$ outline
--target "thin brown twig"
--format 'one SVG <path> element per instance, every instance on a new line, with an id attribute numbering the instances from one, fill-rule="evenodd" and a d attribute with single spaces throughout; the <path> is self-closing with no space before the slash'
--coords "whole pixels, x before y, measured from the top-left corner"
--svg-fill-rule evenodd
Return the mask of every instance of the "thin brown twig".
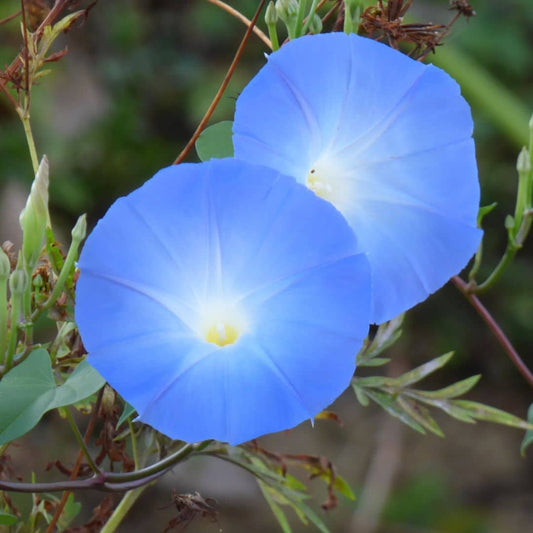
<path id="1" fill-rule="evenodd" d="M 258 7 L 252 19 L 236 52 L 232 62 L 223 80 L 219 89 L 205 114 L 191 138 L 185 147 L 176 159 L 173 164 L 178 164 L 184 160 L 188 153 L 194 145 L 196 141 L 207 124 L 211 116 L 223 95 L 240 60 L 245 46 L 252 32 L 266 1 L 267 0 L 260 0 Z"/>
<path id="2" fill-rule="evenodd" d="M 21 14 L 21 11 L 17 11 L 17 12 L 2 19 L 0 19 L 0 25 L 1 25 L 10 21 L 17 17 L 17 16 Z"/>
<path id="3" fill-rule="evenodd" d="M 84 435 L 84 441 L 87 446 L 94 430 L 94 429 L 100 408 L 104 389 L 102 388 L 99 393 L 94 406 L 92 415 Z M 53 533 L 56 525 L 64 509 L 71 491 L 67 490 L 63 494 L 61 499 L 58 505 L 46 531 L 46 533 Z M 76 462 L 69 479 L 72 481 L 76 479 L 80 469 L 84 455 L 82 450 L 80 450 L 77 457 Z"/>
<path id="4" fill-rule="evenodd" d="M 339 8 L 339 4 L 335 3 L 327 13 L 321 19 L 323 24 L 328 20 L 335 11 Z M 322 0 L 317 7 L 317 11 L 324 5 L 327 0 Z"/>
<path id="5" fill-rule="evenodd" d="M 221 0 L 207 0 L 208 2 L 213 4 L 230 14 L 244 24 L 249 27 L 251 24 L 251 20 L 249 19 L 240 12 L 231 6 L 227 4 Z M 254 25 L 253 28 L 253 32 L 272 50 L 272 45 L 269 38 L 261 29 Z"/>
<path id="6" fill-rule="evenodd" d="M 26 17 L 25 0 L 21 0 L 22 22 L 22 27 L 24 43 L 24 47 L 23 51 L 24 55 L 24 75 L 25 85 L 24 89 L 26 96 L 24 110 L 25 114 L 29 111 L 30 103 L 30 92 L 29 69 L 29 59 L 28 36 L 28 30 L 27 26 Z"/>
<path id="7" fill-rule="evenodd" d="M 37 29 L 33 34 L 37 42 L 43 32 L 45 27 L 54 23 L 61 14 L 66 5 L 69 0 L 56 0 L 53 6 Z M 0 86 L 4 86 L 11 78 L 14 73 L 20 68 L 22 60 L 20 53 L 5 70 L 5 76 L 0 77 Z"/>
<path id="8" fill-rule="evenodd" d="M 8 99 L 15 110 L 19 107 L 17 102 L 9 92 L 7 88 L 2 83 L 1 84 L 2 80 L 0 77 L 0 89 L 5 95 Z"/>
<path id="9" fill-rule="evenodd" d="M 440 32 L 434 43 L 433 47 L 429 47 L 423 52 L 421 54 L 417 59 L 417 61 L 422 61 L 428 56 L 430 52 L 435 50 L 435 47 L 439 45 L 442 42 L 443 38 L 449 34 L 453 26 L 461 16 L 461 12 L 459 10 L 453 17 L 450 22 L 446 25 L 442 32 Z"/>
<path id="10" fill-rule="evenodd" d="M 454 284 L 467 299 L 487 325 L 507 354 L 510 359 L 529 385 L 533 387 L 533 375 L 521 358 L 516 350 L 500 327 L 489 312 L 474 293 L 470 290 L 470 285 L 458 276 L 454 276 L 451 280 Z"/>

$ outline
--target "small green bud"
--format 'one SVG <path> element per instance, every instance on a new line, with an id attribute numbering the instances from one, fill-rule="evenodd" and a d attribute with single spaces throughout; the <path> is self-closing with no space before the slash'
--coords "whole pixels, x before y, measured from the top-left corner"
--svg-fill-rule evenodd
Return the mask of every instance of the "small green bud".
<path id="1" fill-rule="evenodd" d="M 298 0 L 277 0 L 275 7 L 278 15 L 285 23 L 287 23 L 296 17 L 298 12 Z"/>
<path id="2" fill-rule="evenodd" d="M 511 230 L 514 229 L 515 224 L 515 220 L 513 216 L 511 215 L 507 215 L 504 222 L 504 225 L 507 230 Z"/>
<path id="3" fill-rule="evenodd" d="M 11 275 L 9 280 L 9 284 L 10 290 L 12 295 L 19 296 L 23 294 L 27 287 L 28 283 L 28 276 L 23 269 L 17 268 Z"/>
<path id="4" fill-rule="evenodd" d="M 275 4 L 274 4 L 273 0 L 271 0 L 267 7 L 265 14 L 265 22 L 267 26 L 276 24 L 278 20 L 278 15 Z"/>
<path id="5" fill-rule="evenodd" d="M 516 168 L 519 173 L 529 173 L 531 169 L 531 163 L 529 153 L 527 149 L 523 147 L 518 156 Z"/>
<path id="6" fill-rule="evenodd" d="M 309 32 L 313 34 L 317 34 L 321 33 L 323 25 L 320 16 L 316 13 L 315 12 L 312 16 L 311 21 L 308 28 Z"/>
<path id="7" fill-rule="evenodd" d="M 22 251 L 26 267 L 30 270 L 33 270 L 39 258 L 43 244 L 46 227 L 49 223 L 48 200 L 49 172 L 49 167 L 47 157 L 43 156 L 33 183 L 25 207 L 21 213 L 19 219 L 21 227 L 23 231 L 23 240 Z"/>
<path id="8" fill-rule="evenodd" d="M 9 278 L 11 265 L 8 257 L 6 253 L 0 248 L 0 281 L 5 281 Z"/>
<path id="9" fill-rule="evenodd" d="M 86 235 L 87 229 L 86 214 L 82 214 L 78 219 L 74 227 L 71 232 L 72 240 L 77 243 L 80 243 L 84 239 Z"/>
<path id="10" fill-rule="evenodd" d="M 38 290 L 39 290 L 44 286 L 44 282 L 42 277 L 39 273 L 35 275 L 32 282 L 33 287 L 34 287 Z"/>

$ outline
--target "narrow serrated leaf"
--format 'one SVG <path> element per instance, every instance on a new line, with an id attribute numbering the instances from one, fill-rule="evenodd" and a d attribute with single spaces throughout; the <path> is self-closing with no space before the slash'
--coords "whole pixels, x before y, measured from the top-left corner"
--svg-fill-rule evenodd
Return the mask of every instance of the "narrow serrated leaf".
<path id="1" fill-rule="evenodd" d="M 464 422 L 474 424 L 476 422 L 469 412 L 452 403 L 454 400 L 429 399 L 425 396 L 418 394 L 418 391 L 407 391 L 404 393 L 408 396 L 426 404 L 439 409 L 456 419 Z"/>
<path id="2" fill-rule="evenodd" d="M 340 476 L 337 474 L 333 483 L 333 487 L 336 491 L 352 501 L 356 501 L 356 497 L 348 483 Z"/>
<path id="3" fill-rule="evenodd" d="M 432 373 L 446 365 L 453 356 L 455 352 L 449 352 L 426 363 L 394 379 L 395 386 L 402 388 L 404 388 L 420 381 Z"/>
<path id="4" fill-rule="evenodd" d="M 386 411 L 393 416 L 399 419 L 404 423 L 419 433 L 425 434 L 426 432 L 422 426 L 409 414 L 399 407 L 396 402 L 387 395 L 373 390 L 365 390 L 366 394 Z"/>
<path id="5" fill-rule="evenodd" d="M 533 424 L 527 422 L 516 416 L 499 409 L 476 402 L 464 400 L 454 400 L 453 403 L 464 409 L 471 414 L 472 417 L 476 419 L 528 430 L 533 429 Z"/>
<path id="6" fill-rule="evenodd" d="M 362 367 L 373 367 L 382 366 L 390 362 L 390 358 L 382 357 L 371 357 L 373 358 L 363 359 L 359 362 L 358 362 L 357 366 Z"/>
<path id="7" fill-rule="evenodd" d="M 368 377 L 354 377 L 353 380 L 354 383 L 357 383 L 357 386 L 361 388 L 380 388 L 388 385 L 392 385 L 393 381 L 391 378 L 380 376 L 370 376 Z"/>
<path id="8" fill-rule="evenodd" d="M 418 390 L 417 393 L 428 398 L 443 399 L 455 398 L 464 394 L 471 390 L 478 382 L 482 375 L 475 375 L 444 388 L 433 391 L 422 391 Z"/>
<path id="9" fill-rule="evenodd" d="M 368 366 L 368 361 L 379 355 L 398 340 L 402 333 L 400 327 L 403 321 L 403 314 L 386 323 L 381 325 L 380 325 L 371 343 L 361 352 L 357 355 L 357 364 Z"/>
<path id="10" fill-rule="evenodd" d="M 440 437 L 444 437 L 444 434 L 434 419 L 432 418 L 428 409 L 422 405 L 413 402 L 412 404 L 407 398 L 399 397 L 397 401 L 400 407 L 423 427 L 430 431 L 432 433 Z"/>
<path id="11" fill-rule="evenodd" d="M 264 497 L 284 533 L 293 533 L 287 519 L 283 511 L 279 505 L 275 502 L 271 495 L 272 488 L 270 487 L 260 480 L 257 481 Z"/>
<path id="12" fill-rule="evenodd" d="M 368 397 L 363 389 L 354 384 L 352 384 L 352 388 L 356 396 L 358 401 L 363 407 L 367 407 L 369 405 L 369 401 Z"/>

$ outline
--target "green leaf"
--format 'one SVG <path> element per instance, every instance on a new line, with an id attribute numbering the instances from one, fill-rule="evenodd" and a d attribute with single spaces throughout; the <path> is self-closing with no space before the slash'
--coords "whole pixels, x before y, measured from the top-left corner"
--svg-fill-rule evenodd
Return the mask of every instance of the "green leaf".
<path id="1" fill-rule="evenodd" d="M 397 378 L 394 378 L 394 384 L 399 387 L 403 388 L 418 382 L 420 381 L 435 371 L 443 367 L 453 356 L 455 352 L 449 352 L 426 363 L 408 372 Z"/>
<path id="2" fill-rule="evenodd" d="M 370 358 L 367 358 L 369 359 L 363 358 L 358 364 L 358 366 L 363 367 L 373 367 L 382 366 L 390 362 L 390 358 L 382 357 L 374 357 Z"/>
<path id="3" fill-rule="evenodd" d="M 428 398 L 435 399 L 446 399 L 458 397 L 470 391 L 477 383 L 481 377 L 481 375 L 475 375 L 444 388 L 434 391 L 417 391 L 417 395 L 422 395 Z"/>
<path id="4" fill-rule="evenodd" d="M 357 398 L 357 399 L 362 406 L 365 407 L 369 405 L 369 401 L 368 397 L 363 389 L 360 387 L 354 382 L 353 381 L 352 386 L 352 387 Z"/>
<path id="5" fill-rule="evenodd" d="M 335 480 L 333 484 L 333 488 L 338 492 L 350 500 L 355 501 L 356 497 L 351 488 L 346 481 L 342 477 L 337 474 Z"/>
<path id="6" fill-rule="evenodd" d="M 252 452 L 240 447 L 228 447 L 227 451 L 227 455 L 216 455 L 222 459 L 233 463 L 243 468 L 253 474 L 257 479 L 259 484 L 263 483 L 268 488 L 269 502 L 272 500 L 279 509 L 271 508 L 279 522 L 280 520 L 280 505 L 285 505 L 290 506 L 304 525 L 310 522 L 323 533 L 329 533 L 328 528 L 316 513 L 308 506 L 303 501 L 309 498 L 309 494 L 300 488 L 305 489 L 307 488 L 292 476 L 284 476 L 274 470 Z"/>
<path id="7" fill-rule="evenodd" d="M 412 402 L 405 398 L 399 397 L 397 401 L 399 407 L 400 407 L 424 428 L 436 435 L 440 437 L 444 437 L 444 434 L 436 422 L 431 416 L 429 411 L 425 406 Z"/>
<path id="8" fill-rule="evenodd" d="M 0 511 L 0 525 L 9 525 L 7 526 L 13 525 L 19 521 L 19 518 L 11 514 Z"/>
<path id="9" fill-rule="evenodd" d="M 136 409 L 127 402 L 126 402 L 122 413 L 118 421 L 116 426 L 117 428 L 121 426 L 125 421 L 135 413 Z"/>
<path id="10" fill-rule="evenodd" d="M 533 429 L 527 430 L 523 440 L 521 444 L 521 455 L 525 457 L 526 450 L 533 442 Z M 533 404 L 531 404 L 528 410 L 528 422 L 533 424 Z"/>
<path id="11" fill-rule="evenodd" d="M 357 366 L 378 366 L 388 361 L 387 358 L 374 359 L 398 340 L 402 333 L 401 326 L 403 321 L 404 315 L 399 315 L 399 316 L 390 321 L 380 325 L 371 343 L 367 345 L 356 356 Z M 379 361 L 379 363 L 373 363 L 373 361 Z"/>
<path id="12" fill-rule="evenodd" d="M 511 414 L 499 409 L 476 402 L 464 400 L 454 400 L 454 403 L 460 407 L 468 411 L 472 417 L 476 419 L 529 430 L 533 429 L 533 425 Z"/>
<path id="13" fill-rule="evenodd" d="M 66 504 L 62 513 L 59 520 L 60 530 L 66 529 L 70 523 L 74 520 L 81 510 L 82 506 L 80 502 L 76 502 L 74 498 L 74 494 L 70 493 L 67 499 Z"/>
<path id="14" fill-rule="evenodd" d="M 479 207 L 479 211 L 477 217 L 477 226 L 481 228 L 484 217 L 493 211 L 497 206 L 497 202 L 493 202 L 493 203 L 486 206 Z"/>
<path id="15" fill-rule="evenodd" d="M 53 375 L 49 353 L 45 349 L 39 348 L 31 353 L 28 358 L 6 374 L 0 383 L 0 444 L 5 444 L 23 435 L 33 428 L 47 411 L 75 403 L 86 398 L 101 388 L 106 381 L 86 361 L 82 361 L 62 385 L 57 386 Z"/>
<path id="16" fill-rule="evenodd" d="M 357 383 L 357 387 L 368 388 L 380 388 L 386 386 L 391 386 L 396 382 L 392 379 L 387 377 L 381 376 L 371 376 L 367 377 L 362 377 L 364 378 L 354 377 L 352 382 Z"/>
<path id="17" fill-rule="evenodd" d="M 233 157 L 234 151 L 232 139 L 232 130 L 233 122 L 229 121 L 222 121 L 206 128 L 200 135 L 195 144 L 196 150 L 201 161 L 206 161 L 215 158 Z"/>
<path id="18" fill-rule="evenodd" d="M 258 483 L 265 499 L 269 505 L 274 515 L 281 527 L 283 533 L 292 533 L 292 530 L 284 513 L 280 506 L 277 503 L 272 496 L 273 489 L 265 483 L 258 479 Z"/>
<path id="19" fill-rule="evenodd" d="M 426 432 L 422 426 L 413 417 L 397 404 L 398 403 L 387 394 L 371 390 L 365 390 L 365 393 L 375 402 L 390 414 L 408 425 L 415 430 L 425 435 Z"/>

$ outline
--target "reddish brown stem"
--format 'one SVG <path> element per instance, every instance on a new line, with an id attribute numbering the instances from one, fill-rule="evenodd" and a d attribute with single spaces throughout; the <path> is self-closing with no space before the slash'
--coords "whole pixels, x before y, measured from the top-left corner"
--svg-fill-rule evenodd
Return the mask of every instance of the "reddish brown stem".
<path id="1" fill-rule="evenodd" d="M 528 383 L 533 387 L 533 375 L 521 358 L 505 334 L 489 312 L 476 295 L 472 292 L 469 284 L 456 275 L 451 280 L 471 304 L 490 329 L 512 362 Z"/>
<path id="2" fill-rule="evenodd" d="M 19 11 L 15 13 L 2 19 L 0 19 L 0 25 L 1 25 L 10 21 L 17 17 L 19 14 L 20 16 L 21 11 Z"/>
<path id="3" fill-rule="evenodd" d="M 84 435 L 84 441 L 86 445 L 88 444 L 94 429 L 100 408 L 103 392 L 103 387 L 99 393 L 97 400 L 94 406 L 92 415 Z M 53 533 L 53 532 L 66 504 L 71 491 L 66 490 L 63 494 L 61 499 L 56 509 L 53 517 L 45 533 Z M 82 449 L 78 454 L 76 462 L 69 479 L 72 481 L 76 479 L 80 469 L 84 455 Z"/>
<path id="4" fill-rule="evenodd" d="M 28 112 L 30 104 L 30 93 L 29 70 L 29 60 L 28 37 L 28 32 L 26 18 L 25 0 L 21 0 L 22 24 L 24 44 L 24 50 L 23 48 L 24 58 L 24 64 L 25 85 L 24 89 L 26 94 L 25 108 L 25 112 Z"/>
<path id="5" fill-rule="evenodd" d="M 46 17 L 33 34 L 34 38 L 37 42 L 47 25 L 52 25 L 61 14 L 66 5 L 69 0 L 56 0 L 53 7 L 49 12 Z M 5 75 L 0 78 L 0 85 L 4 86 L 11 78 L 15 72 L 17 72 L 21 65 L 20 53 L 4 71 Z"/>
<path id="6" fill-rule="evenodd" d="M 266 0 L 261 0 L 253 17 L 236 52 L 232 62 L 219 89 L 205 114 L 191 138 L 185 147 L 176 159 L 173 164 L 178 164 L 183 161 L 193 146 L 208 122 L 211 116 L 223 95 L 240 60 L 245 46 L 252 33 Z"/>

